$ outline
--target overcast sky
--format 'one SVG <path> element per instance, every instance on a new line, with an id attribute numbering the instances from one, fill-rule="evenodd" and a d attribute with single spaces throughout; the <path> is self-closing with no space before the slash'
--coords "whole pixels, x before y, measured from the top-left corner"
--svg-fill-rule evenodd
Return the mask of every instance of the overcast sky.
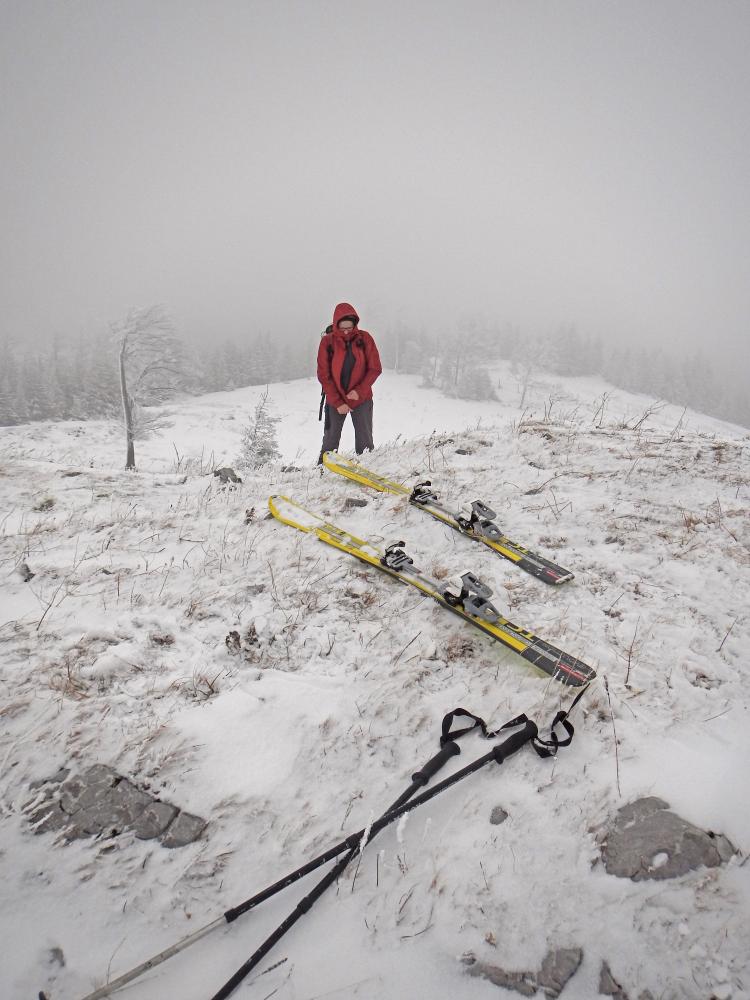
<path id="1" fill-rule="evenodd" d="M 365 326 L 376 333 L 399 318 L 447 330 L 473 312 L 538 333 L 571 322 L 581 331 L 635 342 L 700 343 L 750 362 L 750 2 L 746 0 L 411 0 L 298 0 L 0 0 L 0 332 L 19 338 L 103 327 L 133 306 L 164 303 L 185 333 L 235 337 L 265 329 L 316 338 L 339 299 L 355 303 Z"/>

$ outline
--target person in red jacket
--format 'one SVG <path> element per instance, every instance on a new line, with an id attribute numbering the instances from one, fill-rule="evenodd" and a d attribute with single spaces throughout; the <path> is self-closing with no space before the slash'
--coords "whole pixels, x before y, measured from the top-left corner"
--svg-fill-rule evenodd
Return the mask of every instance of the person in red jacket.
<path id="1" fill-rule="evenodd" d="M 367 331 L 359 329 L 359 316 L 350 303 L 340 303 L 335 307 L 332 328 L 321 338 L 317 359 L 317 375 L 326 399 L 324 433 L 318 464 L 322 463 L 323 452 L 338 449 L 342 430 L 347 414 L 351 414 L 355 437 L 355 449 L 357 454 L 373 449 L 373 409 L 372 386 L 382 371 L 379 355 L 374 339 Z"/>

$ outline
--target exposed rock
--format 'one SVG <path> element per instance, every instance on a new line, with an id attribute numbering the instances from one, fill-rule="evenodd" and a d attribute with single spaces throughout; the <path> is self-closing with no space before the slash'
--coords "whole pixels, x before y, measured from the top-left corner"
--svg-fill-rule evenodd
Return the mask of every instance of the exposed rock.
<path id="1" fill-rule="evenodd" d="M 64 828 L 69 820 L 69 816 L 62 809 L 59 802 L 51 802 L 45 801 L 28 814 L 28 818 L 36 833 L 55 832 Z"/>
<path id="2" fill-rule="evenodd" d="M 368 505 L 368 501 L 362 498 L 354 497 L 346 497 L 344 504 L 344 508 L 347 509 L 361 507 L 365 507 Z"/>
<path id="3" fill-rule="evenodd" d="M 213 475 L 219 478 L 220 482 L 224 484 L 229 483 L 242 483 L 242 479 L 237 474 L 232 467 L 222 467 L 213 471 Z"/>
<path id="4" fill-rule="evenodd" d="M 625 805 L 618 812 L 610 829 L 606 831 L 602 846 L 602 855 L 607 873 L 620 877 L 630 878 L 634 881 L 667 879 L 679 876 L 702 867 L 718 867 L 735 853 L 733 845 L 722 835 L 704 831 L 671 812 L 667 803 L 657 797 L 648 797 Z"/>
<path id="5" fill-rule="evenodd" d="M 508 818 L 508 814 L 506 810 L 500 806 L 495 806 L 491 813 L 489 822 L 493 825 L 500 825 Z"/>
<path id="6" fill-rule="evenodd" d="M 151 839 L 161 836 L 178 813 L 178 808 L 168 803 L 157 801 L 152 801 L 137 818 L 133 825 L 133 831 L 138 839 Z"/>
<path id="7" fill-rule="evenodd" d="M 56 773 L 56 774 L 48 778 L 40 779 L 31 783 L 29 787 L 33 790 L 39 788 L 48 783 L 60 783 L 67 777 L 70 772 L 68 768 L 61 767 Z"/>
<path id="8" fill-rule="evenodd" d="M 483 978 L 500 987 L 513 990 L 524 996 L 533 996 L 537 991 L 536 978 L 534 972 L 514 972 L 505 970 L 498 966 L 475 961 L 467 966 L 467 972 L 470 976 Z"/>
<path id="9" fill-rule="evenodd" d="M 69 777 L 60 788 L 60 801 L 62 809 L 70 815 L 93 807 L 106 796 L 117 780 L 117 774 L 110 768 L 104 765 L 93 765 L 84 775 Z"/>
<path id="10" fill-rule="evenodd" d="M 599 988 L 599 994 L 606 996 L 610 996 L 618 1000 L 629 1000 L 628 996 L 622 987 L 614 978 L 607 962 L 603 961 L 600 969 Z"/>
<path id="11" fill-rule="evenodd" d="M 562 948 L 549 951 L 543 962 L 538 977 L 538 984 L 544 991 L 547 997 L 555 998 L 559 996 L 567 983 L 579 968 L 583 958 L 583 950 L 579 948 Z"/>
<path id="12" fill-rule="evenodd" d="M 583 950 L 579 948 L 563 948 L 550 951 L 545 958 L 538 973 L 531 971 L 510 971 L 496 965 L 478 961 L 472 952 L 461 958 L 469 975 L 486 979 L 499 987 L 513 990 L 525 996 L 532 996 L 540 989 L 544 990 L 546 997 L 557 998 L 579 967 L 583 958 Z"/>
<path id="13" fill-rule="evenodd" d="M 66 965 L 64 954 L 62 948 L 56 946 L 49 949 L 48 956 L 49 964 L 55 965 L 55 964 L 62 968 Z"/>
<path id="14" fill-rule="evenodd" d="M 179 812 L 164 834 L 159 837 L 163 846 L 170 848 L 180 847 L 197 840 L 207 824 L 202 818 L 188 813 Z"/>
<path id="15" fill-rule="evenodd" d="M 175 806 L 156 799 L 105 765 L 94 765 L 83 774 L 67 777 L 67 769 L 62 769 L 54 777 L 43 782 L 35 782 L 31 789 L 35 793 L 26 805 L 26 812 L 35 833 L 64 831 L 67 840 L 96 836 L 115 837 L 125 830 L 132 830 L 139 839 L 159 838 L 165 847 L 184 846 L 200 836 L 207 824 L 202 818 L 181 811 Z"/>

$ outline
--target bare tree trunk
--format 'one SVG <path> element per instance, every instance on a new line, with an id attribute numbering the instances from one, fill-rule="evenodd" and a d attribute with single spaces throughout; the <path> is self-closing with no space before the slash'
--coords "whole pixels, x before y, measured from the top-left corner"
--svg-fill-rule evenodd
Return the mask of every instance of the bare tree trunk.
<path id="1" fill-rule="evenodd" d="M 126 470 L 135 470 L 134 444 L 133 411 L 132 403 L 127 390 L 125 363 L 125 356 L 127 345 L 127 336 L 122 342 L 119 354 L 119 362 L 120 384 L 127 446 L 126 465 Z"/>
<path id="2" fill-rule="evenodd" d="M 530 365 L 522 367 L 522 393 L 519 405 L 519 409 L 523 410 L 525 400 L 532 378 L 532 369 Z"/>

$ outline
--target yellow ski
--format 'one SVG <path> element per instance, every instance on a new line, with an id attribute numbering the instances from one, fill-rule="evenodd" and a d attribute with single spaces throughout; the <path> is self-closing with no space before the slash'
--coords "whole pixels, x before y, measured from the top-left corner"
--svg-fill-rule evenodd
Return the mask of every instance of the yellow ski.
<path id="1" fill-rule="evenodd" d="M 494 522 L 495 512 L 480 500 L 468 504 L 466 513 L 451 510 L 440 502 L 429 481 L 420 482 L 412 489 L 378 474 L 333 452 L 326 452 L 323 456 L 323 463 L 328 469 L 345 478 L 381 492 L 408 497 L 410 503 L 463 534 L 486 545 L 531 575 L 549 584 L 559 585 L 574 579 L 573 573 L 514 541 L 504 534 Z"/>
<path id="2" fill-rule="evenodd" d="M 582 686 L 597 677 L 595 671 L 583 661 L 564 652 L 527 630 L 519 627 L 500 614 L 490 602 L 492 590 L 472 573 L 463 573 L 460 593 L 420 571 L 403 549 L 404 543 L 398 542 L 386 547 L 385 551 L 341 528 L 287 497 L 276 495 L 269 498 L 269 509 L 276 519 L 296 529 L 316 535 L 319 540 L 360 560 L 418 590 L 497 641 L 512 649 L 529 662 L 565 685 Z"/>

